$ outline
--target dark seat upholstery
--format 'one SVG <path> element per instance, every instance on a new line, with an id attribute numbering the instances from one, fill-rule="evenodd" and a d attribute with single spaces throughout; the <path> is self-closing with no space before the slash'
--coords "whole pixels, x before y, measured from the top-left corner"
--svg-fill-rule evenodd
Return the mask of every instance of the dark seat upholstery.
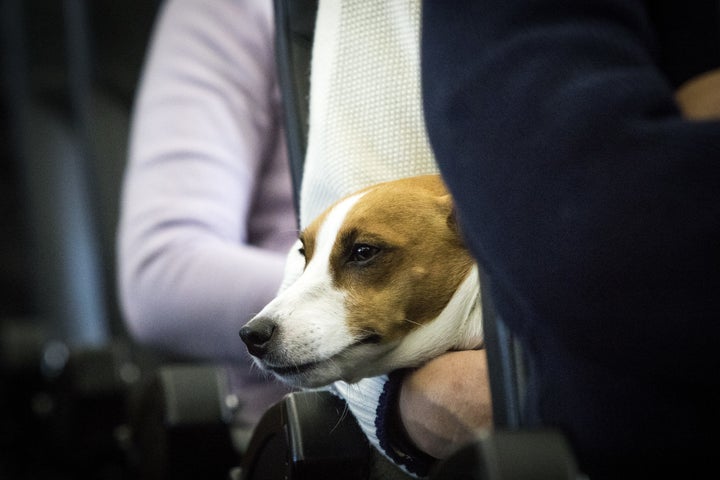
<path id="1" fill-rule="evenodd" d="M 4 478 L 39 478 L 46 474 L 58 478 L 96 478 L 100 475 L 121 475 L 127 472 L 126 439 L 127 401 L 141 374 L 136 347 L 127 341 L 114 294 L 114 234 L 121 174 L 125 159 L 130 104 L 157 3 L 152 1 L 123 2 L 122 12 L 116 2 L 73 0 L 58 3 L 39 0 L 2 0 L 0 17 L 2 85 L 3 169 L 14 176 L 6 184 L 13 190 L 2 195 L 11 205 L 13 216 L 3 216 L 2 222 L 14 222 L 2 230 L 3 241 L 14 248 L 0 252 L 0 258 L 13 268 L 1 269 L 0 324 L 0 388 L 4 392 L 0 412 L 0 475 Z M 105 15 L 104 8 L 115 5 L 115 16 Z M 117 35 L 111 41 L 105 36 L 112 31 Z"/>

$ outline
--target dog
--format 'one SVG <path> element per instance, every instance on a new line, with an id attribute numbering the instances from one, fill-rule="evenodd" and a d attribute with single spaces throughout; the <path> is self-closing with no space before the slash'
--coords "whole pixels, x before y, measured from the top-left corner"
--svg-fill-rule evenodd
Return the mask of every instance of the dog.
<path id="1" fill-rule="evenodd" d="M 240 330 L 240 335 L 257 364 L 286 383 L 301 388 L 321 387 L 340 380 L 350 383 L 405 367 L 416 367 L 447 351 L 479 348 L 483 338 L 478 268 L 462 240 L 451 197 L 438 174 L 396 180 L 372 186 L 338 201 L 303 230 L 288 261 L 288 269 L 296 271 L 297 278 Z"/>

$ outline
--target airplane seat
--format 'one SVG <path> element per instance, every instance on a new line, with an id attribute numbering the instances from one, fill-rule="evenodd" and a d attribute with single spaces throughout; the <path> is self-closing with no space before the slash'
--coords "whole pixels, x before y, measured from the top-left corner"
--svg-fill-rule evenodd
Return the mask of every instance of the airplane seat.
<path id="1" fill-rule="evenodd" d="M 3 298 L 24 298 L 24 305 L 8 313 L 0 305 L 0 380 L 4 396 L 0 418 L 13 453 L 8 469 L 30 477 L 50 473 L 70 478 L 97 478 L 98 474 L 122 476 L 127 470 L 126 451 L 128 441 L 126 408 L 130 392 L 142 374 L 133 345 L 127 342 L 114 300 L 114 234 L 120 174 L 125 158 L 129 103 L 113 88 L 104 85 L 93 72 L 102 70 L 103 62 L 94 62 L 105 54 L 94 41 L 94 34 L 105 26 L 89 24 L 88 11 L 98 12 L 106 2 L 19 0 L 3 0 L 0 26 L 3 76 L 3 121 L 8 124 L 6 168 L 15 174 L 13 185 L 17 223 L 14 241 L 23 254 L 14 259 L 14 271 L 25 282 L 16 285 L 3 281 Z M 123 2 L 147 6 L 148 17 L 132 20 L 94 15 L 111 23 L 124 20 L 123 26 L 141 36 L 149 34 L 153 2 Z M 128 63 L 125 79 L 137 78 L 139 71 Z M 116 43 L 130 42 L 131 35 L 118 36 Z"/>

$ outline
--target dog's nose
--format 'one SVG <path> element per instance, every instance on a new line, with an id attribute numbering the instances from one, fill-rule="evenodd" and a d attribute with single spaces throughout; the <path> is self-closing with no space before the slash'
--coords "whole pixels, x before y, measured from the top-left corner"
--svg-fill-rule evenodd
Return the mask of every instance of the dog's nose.
<path id="1" fill-rule="evenodd" d="M 258 318 L 249 323 L 241 328 L 239 334 L 241 338 L 246 345 L 250 354 L 259 358 L 263 357 L 267 353 L 273 336 L 276 330 L 276 324 L 271 320 L 262 318 Z"/>

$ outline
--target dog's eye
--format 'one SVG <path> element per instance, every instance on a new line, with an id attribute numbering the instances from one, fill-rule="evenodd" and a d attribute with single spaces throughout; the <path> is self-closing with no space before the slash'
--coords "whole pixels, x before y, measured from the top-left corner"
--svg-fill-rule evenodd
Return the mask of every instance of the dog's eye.
<path id="1" fill-rule="evenodd" d="M 352 248 L 348 261 L 358 263 L 364 263 L 368 261 L 374 257 L 380 250 L 379 248 L 371 245 L 363 244 L 355 244 Z"/>
<path id="2" fill-rule="evenodd" d="M 308 259 L 307 260 L 306 250 L 304 246 L 300 246 L 302 247 L 298 248 L 298 253 L 302 256 L 303 260 L 305 263 L 305 265 L 307 265 Z"/>

